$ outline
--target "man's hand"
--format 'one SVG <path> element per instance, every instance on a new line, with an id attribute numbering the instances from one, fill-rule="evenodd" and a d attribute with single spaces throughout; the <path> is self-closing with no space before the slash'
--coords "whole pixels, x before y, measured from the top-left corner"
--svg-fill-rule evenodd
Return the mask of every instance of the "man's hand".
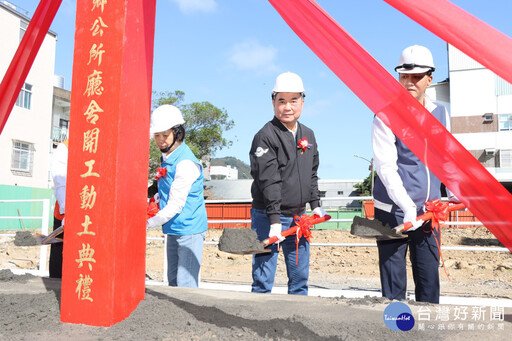
<path id="1" fill-rule="evenodd" d="M 320 217 L 324 217 L 327 213 L 323 208 L 319 207 L 315 208 L 312 212 L 313 215 L 316 215 Z"/>
<path id="2" fill-rule="evenodd" d="M 406 231 L 404 232 L 414 231 L 420 227 L 421 226 L 422 226 L 424 221 L 420 219 L 421 220 L 417 220 L 417 214 L 415 209 L 411 209 L 411 210 L 406 211 L 404 217 L 404 223 L 409 222 L 410 222 L 414 225 Z"/>
<path id="3" fill-rule="evenodd" d="M 278 223 L 276 223 L 270 225 L 269 238 L 275 236 L 279 237 L 278 238 L 278 242 L 282 242 L 286 238 L 281 235 L 282 228 L 282 224 Z"/>
<path id="4" fill-rule="evenodd" d="M 147 220 L 146 230 L 148 230 L 150 228 L 160 227 L 162 224 L 159 220 L 157 216 L 152 217 Z"/>

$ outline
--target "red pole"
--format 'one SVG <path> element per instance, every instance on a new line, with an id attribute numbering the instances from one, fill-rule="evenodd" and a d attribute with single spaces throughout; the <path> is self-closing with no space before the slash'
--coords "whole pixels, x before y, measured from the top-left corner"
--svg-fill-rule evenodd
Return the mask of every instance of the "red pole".
<path id="1" fill-rule="evenodd" d="M 66 191 L 66 229 L 64 242 L 62 287 L 61 292 L 61 322 L 108 327 L 125 319 L 144 298 L 145 290 L 146 203 L 149 149 L 149 133 L 156 0 L 128 0 L 104 1 L 78 0 L 77 4 L 70 119 L 71 120 Z"/>
<path id="2" fill-rule="evenodd" d="M 31 68 L 35 58 L 62 1 L 63 0 L 41 0 L 34 14 L 15 54 L 8 68 L 0 85 L 0 134 L 1 134 L 24 82 Z"/>

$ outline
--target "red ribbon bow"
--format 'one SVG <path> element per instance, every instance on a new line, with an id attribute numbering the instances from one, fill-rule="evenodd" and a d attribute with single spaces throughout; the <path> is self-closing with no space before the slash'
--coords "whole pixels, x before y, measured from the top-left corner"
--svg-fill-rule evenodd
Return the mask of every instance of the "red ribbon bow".
<path id="1" fill-rule="evenodd" d="M 426 203 L 425 202 L 425 207 L 426 211 L 432 213 L 431 226 L 432 230 L 437 230 L 439 237 L 441 236 L 440 223 L 442 223 L 448 219 L 449 215 L 448 209 L 449 203 L 444 203 L 439 200 L 441 199 L 435 199 Z M 434 238 L 438 247 L 439 252 L 439 256 L 442 262 L 444 270 L 449 281 L 450 278 L 447 272 L 443 257 L 442 256 L 440 243 L 438 239 L 434 233 Z"/>
<path id="2" fill-rule="evenodd" d="M 296 265 L 298 265 L 298 250 L 300 239 L 304 236 L 309 243 L 311 238 L 313 238 L 312 234 L 310 230 L 315 223 L 315 219 L 319 217 L 315 215 L 309 216 L 305 214 L 299 217 L 295 215 L 294 219 L 297 226 L 296 235 Z"/>
<path id="3" fill-rule="evenodd" d="M 159 211 L 159 208 L 154 198 L 151 198 L 148 203 L 147 210 L 147 219 L 154 217 Z"/>
<path id="4" fill-rule="evenodd" d="M 448 209 L 449 203 L 444 203 L 439 200 L 441 199 L 436 199 L 426 203 L 425 206 L 426 211 L 432 213 L 431 223 L 433 229 L 439 229 L 439 224 L 447 220 L 449 216 Z"/>
<path id="5" fill-rule="evenodd" d="M 159 180 L 161 178 L 166 176 L 167 172 L 167 168 L 163 167 L 159 167 L 157 170 L 157 173 L 155 177 L 155 180 Z"/>

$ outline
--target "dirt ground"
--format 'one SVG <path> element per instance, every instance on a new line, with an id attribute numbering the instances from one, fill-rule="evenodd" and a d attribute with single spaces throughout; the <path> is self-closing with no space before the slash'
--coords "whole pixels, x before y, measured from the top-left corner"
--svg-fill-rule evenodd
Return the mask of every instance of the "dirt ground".
<path id="1" fill-rule="evenodd" d="M 454 251 L 444 250 L 442 253 L 447 275 L 441 263 L 439 268 L 441 281 L 441 296 L 464 296 L 512 299 L 512 256 L 510 252 L 479 251 Z M 377 251 L 376 247 L 311 246 L 310 287 L 337 289 L 348 289 L 353 288 L 369 290 L 380 290 Z M 217 283 L 251 284 L 251 255 L 235 255 L 219 251 L 217 245 L 208 245 L 204 245 L 201 281 Z M 36 269 L 38 265 L 39 248 L 32 246 L 15 246 L 11 237 L 0 237 L 0 269 Z M 481 247 L 503 247 L 488 230 L 481 227 L 464 229 L 442 228 L 442 246 Z M 147 242 L 146 263 L 146 272 L 148 279 L 162 281 L 164 246 L 162 240 L 151 240 Z M 345 230 L 313 230 L 312 243 L 362 244 L 375 243 L 374 240 L 355 237 Z M 284 260 L 280 255 L 275 285 L 286 286 L 287 281 Z M 207 233 L 206 243 L 217 243 L 223 231 L 210 229 Z M 408 291 L 413 299 L 414 285 L 412 281 L 412 274 L 409 267 L 408 276 L 409 280 Z M 148 237 L 163 237 L 159 229 L 153 229 L 148 232 Z"/>
<path id="2" fill-rule="evenodd" d="M 469 329 L 469 325 L 431 321 L 422 324 L 418 322 L 409 332 L 391 331 L 383 322 L 383 312 L 390 303 L 386 298 L 366 296 L 360 299 L 308 297 L 281 295 L 267 295 L 205 289 L 174 288 L 165 286 L 150 286 L 146 288 L 146 297 L 126 319 L 108 328 L 66 324 L 59 321 L 60 280 L 36 277 L 29 275 L 14 276 L 9 270 L 0 270 L 0 340 L 7 340 L 220 340 L 411 340 L 480 340 L 488 338 L 489 328 L 493 328 L 493 340 L 507 340 L 512 326 L 511 308 L 505 308 L 503 322 L 475 324 L 475 329 Z M 442 295 L 512 299 L 512 258 L 510 252 L 458 251 L 444 251 L 443 255 L 450 282 L 440 265 Z M 323 246 L 311 246 L 310 288 L 379 290 L 376 247 Z M 251 256 L 232 255 L 219 251 L 216 245 L 205 245 L 201 275 L 201 282 L 244 284 L 251 284 Z M 34 246 L 15 246 L 12 237 L 0 237 L 0 269 L 36 269 L 38 262 L 39 248 Z M 500 246 L 496 239 L 483 228 L 443 230 L 443 246 Z M 147 245 L 147 277 L 154 280 L 162 280 L 163 258 L 163 240 L 150 240 Z M 314 230 L 312 243 L 375 243 L 371 240 L 352 237 L 348 231 L 326 230 Z M 285 286 L 287 281 L 281 256 L 275 285 Z M 221 236 L 222 230 L 208 230 L 207 243 L 215 243 Z M 429 305 L 407 301 L 414 316 L 419 316 L 419 311 Z M 430 306 L 431 311 L 448 311 L 450 306 Z M 158 230 L 152 230 L 148 236 L 157 238 L 162 236 Z M 413 291 L 412 281 L 409 290 Z"/>
<path id="3" fill-rule="evenodd" d="M 440 264 L 441 295 L 456 296 L 469 296 L 512 299 L 512 254 L 508 252 L 462 251 L 452 251 L 444 250 L 442 255 L 448 277 L 445 273 L 444 267 Z M 347 289 L 351 288 L 380 290 L 377 247 L 311 246 L 310 287 L 316 287 L 338 289 Z M 217 282 L 251 283 L 251 266 L 252 256 L 233 255 L 218 251 L 217 246 L 209 245 L 204 248 L 201 276 L 202 281 Z M 489 231 L 483 228 L 449 229 L 442 229 L 442 246 L 462 246 L 503 247 Z M 313 230 L 312 244 L 362 244 L 375 243 L 374 239 L 364 239 L 353 236 L 346 230 Z M 157 255 L 161 254 L 152 247 L 158 247 L 158 242 L 154 241 L 148 245 L 147 270 L 148 275 L 160 279 L 161 275 L 158 264 L 163 264 Z M 276 277 L 276 285 L 286 286 L 287 280 L 284 259 L 281 254 Z M 209 230 L 206 242 L 217 242 L 222 230 Z M 407 290 L 414 297 L 413 290 L 412 273 L 409 265 L 408 270 L 409 285 Z"/>

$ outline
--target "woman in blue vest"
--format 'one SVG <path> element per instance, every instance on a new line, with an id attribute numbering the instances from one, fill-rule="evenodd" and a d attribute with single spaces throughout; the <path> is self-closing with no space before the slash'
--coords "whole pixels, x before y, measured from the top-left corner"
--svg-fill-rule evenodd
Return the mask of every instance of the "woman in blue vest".
<path id="1" fill-rule="evenodd" d="M 147 221 L 147 228 L 162 226 L 163 233 L 167 235 L 168 282 L 170 286 L 191 287 L 198 287 L 198 279 L 201 265 L 203 245 L 207 228 L 207 215 L 204 201 L 203 188 L 203 177 L 202 166 L 184 141 L 185 133 L 183 117 L 179 109 L 171 105 L 162 105 L 152 112 L 150 131 L 162 153 L 162 167 L 159 171 L 158 190 L 160 211 Z"/>
<path id="2" fill-rule="evenodd" d="M 429 169 L 428 165 L 423 164 L 392 132 L 379 118 L 375 117 L 372 132 L 372 140 L 377 177 L 374 190 L 375 219 L 394 227 L 405 222 L 414 222 L 414 226 L 409 231 L 404 239 L 378 240 L 379 261 L 382 295 L 392 300 L 404 300 L 406 296 L 407 275 L 406 268 L 406 255 L 409 248 L 415 286 L 416 301 L 439 303 L 440 290 L 439 275 L 439 249 L 436 241 L 439 237 L 437 231 L 432 231 L 430 222 L 416 221 L 418 215 L 423 213 L 425 203 L 431 200 L 441 198 L 441 183 Z M 405 49 L 400 56 L 399 64 L 395 69 L 399 74 L 399 83 L 445 126 L 449 129 L 449 120 L 448 113 L 444 106 L 433 102 L 426 96 L 425 91 L 432 81 L 432 73 L 435 69 L 431 52 L 423 46 L 415 45 Z"/>

